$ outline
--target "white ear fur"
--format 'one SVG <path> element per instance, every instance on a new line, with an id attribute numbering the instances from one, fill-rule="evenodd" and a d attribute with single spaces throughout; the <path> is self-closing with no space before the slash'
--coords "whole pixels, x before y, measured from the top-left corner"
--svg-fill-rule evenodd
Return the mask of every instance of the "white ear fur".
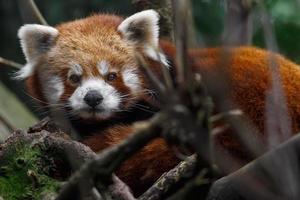
<path id="1" fill-rule="evenodd" d="M 138 47 L 142 47 L 144 49 L 144 53 L 151 58 L 155 60 L 163 62 L 165 64 L 167 64 L 167 61 L 165 57 L 162 53 L 155 53 L 158 49 L 159 33 L 159 24 L 158 26 L 159 19 L 159 15 L 156 11 L 152 10 L 146 10 L 137 13 L 127 18 L 119 25 L 118 30 L 123 36 L 127 40 L 131 42 Z"/>
<path id="2" fill-rule="evenodd" d="M 21 27 L 18 32 L 18 36 L 20 40 L 21 46 L 26 59 L 27 63 L 17 74 L 16 78 L 22 79 L 26 78 L 31 75 L 34 70 L 35 63 L 38 58 L 43 54 L 48 51 L 53 44 L 55 39 L 58 35 L 58 30 L 52 27 L 48 26 L 41 25 L 35 24 L 29 24 Z"/>
<path id="3" fill-rule="evenodd" d="M 157 12 L 153 10 L 147 10 L 145 11 L 139 12 L 127 18 L 119 25 L 118 30 L 120 32 L 121 32 L 124 38 L 138 45 L 150 45 L 156 47 L 157 47 L 158 43 L 159 31 L 158 20 L 159 22 L 159 16 Z"/>

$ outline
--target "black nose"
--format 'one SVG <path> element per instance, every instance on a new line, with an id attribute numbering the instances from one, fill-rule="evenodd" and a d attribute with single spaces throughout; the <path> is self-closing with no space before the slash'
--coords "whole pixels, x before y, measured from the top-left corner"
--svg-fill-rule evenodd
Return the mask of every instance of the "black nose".
<path id="1" fill-rule="evenodd" d="M 89 90 L 91 91 L 88 91 L 84 98 L 84 100 L 86 103 L 87 104 L 91 107 L 94 108 L 98 105 L 103 101 L 103 97 L 98 91 L 94 90 Z"/>

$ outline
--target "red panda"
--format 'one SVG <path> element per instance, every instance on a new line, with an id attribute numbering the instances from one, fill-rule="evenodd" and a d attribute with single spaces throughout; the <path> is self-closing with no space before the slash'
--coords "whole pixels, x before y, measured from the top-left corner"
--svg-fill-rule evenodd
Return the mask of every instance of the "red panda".
<path id="1" fill-rule="evenodd" d="M 155 97 L 151 97 L 152 88 L 148 86 L 146 78 L 140 70 L 135 55 L 136 51 L 140 52 L 151 65 L 151 69 L 160 77 L 159 61 L 174 69 L 175 48 L 173 44 L 167 41 L 159 39 L 158 14 L 152 10 L 147 10 L 135 14 L 125 19 L 119 16 L 111 15 L 95 15 L 87 18 L 61 24 L 55 27 L 36 25 L 25 25 L 21 27 L 18 34 L 27 63 L 18 73 L 17 77 L 26 80 L 26 85 L 29 92 L 33 97 L 53 106 L 64 107 L 72 123 L 79 133 L 84 136 L 82 142 L 97 152 L 105 148 L 118 143 L 133 132 L 132 123 L 139 120 L 147 119 L 159 110 L 155 105 Z M 231 48 L 232 57 L 228 66 L 229 78 L 231 85 L 230 95 L 232 99 L 261 132 L 264 133 L 264 116 L 266 92 L 270 86 L 271 75 L 268 69 L 268 60 L 270 52 L 252 47 Z M 164 172 L 176 165 L 178 160 L 162 139 L 156 139 L 125 163 L 116 174 L 131 187 L 135 194 L 140 194 Z M 300 67 L 279 55 L 274 55 L 278 62 L 289 113 L 292 120 L 293 133 L 299 132 L 300 120 L 300 93 Z M 221 54 L 221 48 L 213 48 L 211 49 L 196 49 L 189 52 L 191 64 L 195 72 L 199 72 L 203 77 L 208 76 L 215 70 Z M 244 149 L 228 132 L 220 135 L 219 142 L 230 153 L 242 156 Z M 161 52 L 155 52 L 160 46 Z"/>

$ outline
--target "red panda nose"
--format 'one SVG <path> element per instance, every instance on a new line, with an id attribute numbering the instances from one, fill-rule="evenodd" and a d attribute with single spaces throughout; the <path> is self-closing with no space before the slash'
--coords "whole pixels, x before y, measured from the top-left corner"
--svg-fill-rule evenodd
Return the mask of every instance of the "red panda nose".
<path id="1" fill-rule="evenodd" d="M 94 90 L 89 90 L 91 91 L 88 91 L 84 98 L 84 100 L 86 103 L 88 105 L 93 108 L 94 108 L 98 105 L 103 101 L 103 97 L 98 91 Z"/>

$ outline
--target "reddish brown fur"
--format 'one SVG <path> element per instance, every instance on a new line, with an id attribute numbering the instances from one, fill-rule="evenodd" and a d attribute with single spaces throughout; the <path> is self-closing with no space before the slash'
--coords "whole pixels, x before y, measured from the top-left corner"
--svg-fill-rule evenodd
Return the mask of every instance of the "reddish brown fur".
<path id="1" fill-rule="evenodd" d="M 264 128 L 265 118 L 265 91 L 270 88 L 270 73 L 268 69 L 268 64 L 269 52 L 251 47 L 242 47 L 234 49 L 228 70 L 230 75 L 231 95 L 232 99 L 242 110 L 245 114 L 256 126 L 262 134 L 265 132 Z M 154 141 L 122 166 L 119 175 L 138 193 L 144 190 L 148 184 L 144 185 L 145 181 L 139 179 L 145 171 L 147 167 L 153 172 L 148 182 L 153 182 L 164 171 L 175 165 L 177 161 L 161 140 Z M 292 119 L 293 133 L 298 133 L 300 124 L 300 97 L 298 91 L 300 91 L 300 68 L 295 64 L 278 55 L 275 56 L 279 63 L 281 76 L 288 104 L 288 109 Z M 215 71 L 221 54 L 221 49 L 204 49 L 191 52 L 191 56 L 195 59 L 195 70 L 202 73 L 204 77 Z M 122 141 L 131 131 L 131 127 L 118 127 L 96 136 L 88 139 L 84 142 L 94 150 L 98 151 L 106 147 Z M 217 143 L 223 147 L 230 153 L 240 159 L 244 159 L 244 161 L 249 161 L 244 147 L 228 131 L 217 136 Z M 169 44 L 163 42 L 162 47 L 168 56 L 173 56 L 176 50 Z M 264 137 L 261 135 L 257 136 L 263 141 Z M 197 66 L 201 66 L 200 70 Z"/>
<path id="2" fill-rule="evenodd" d="M 105 60 L 111 64 L 115 68 L 119 71 L 120 67 L 126 64 L 136 65 L 135 64 L 132 56 L 131 56 L 133 49 L 126 46 L 126 43 L 122 43 L 120 39 L 121 36 L 115 31 L 116 26 L 121 22 L 121 18 L 114 16 L 103 15 L 99 16 L 93 16 L 88 19 L 79 20 L 74 22 L 64 24 L 57 27 L 60 33 L 56 44 L 57 48 L 56 52 L 60 52 L 63 54 L 59 55 L 55 54 L 56 57 L 64 58 L 61 63 L 54 63 L 55 66 L 62 65 L 62 66 L 66 64 L 66 60 L 76 58 L 78 63 L 83 67 L 84 74 L 83 77 L 93 76 L 97 77 L 98 76 L 102 77 L 97 68 L 97 64 L 100 59 Z M 122 78 L 119 79 L 111 84 L 117 87 L 123 94 L 128 93 L 128 88 L 124 86 Z M 69 96 L 74 92 L 74 88 L 67 89 L 64 96 Z M 53 61 L 58 62 L 53 57 Z M 68 51 L 68 55 L 64 53 Z M 118 77 L 122 77 L 119 73 Z M 97 26 L 94 24 L 100 24 Z"/>
<path id="3" fill-rule="evenodd" d="M 117 175 L 129 185 L 137 195 L 140 194 L 153 184 L 153 182 L 159 178 L 159 176 L 176 165 L 179 161 L 165 143 L 163 139 L 156 139 L 150 143 L 122 165 L 122 167 L 117 171 Z M 94 151 L 98 152 L 108 147 L 119 143 L 128 137 L 133 132 L 133 128 L 130 126 L 123 126 L 115 126 L 103 132 L 101 130 L 99 134 L 96 134 L 83 141 L 83 143 L 90 147 Z"/>
<path id="4" fill-rule="evenodd" d="M 110 83 L 114 86 L 123 94 L 127 94 L 129 92 L 129 88 L 124 85 L 121 74 L 121 68 L 125 66 L 136 66 L 133 52 L 135 51 L 132 46 L 128 45 L 125 41 L 121 39 L 121 35 L 116 31 L 116 27 L 121 23 L 122 19 L 121 17 L 109 15 L 95 15 L 86 19 L 78 20 L 73 22 L 65 23 L 56 27 L 59 31 L 59 36 L 56 38 L 55 45 L 47 55 L 42 58 L 42 62 L 38 64 L 40 69 L 35 72 L 46 75 L 51 74 L 58 75 L 66 79 L 70 64 L 75 61 L 83 67 L 83 79 L 91 76 L 104 78 L 99 72 L 97 65 L 100 60 L 105 60 L 115 69 L 118 75 L 118 79 Z M 42 82 L 35 74 L 27 79 L 27 88 L 29 88 L 31 95 L 38 99 L 43 100 L 44 98 L 42 93 L 35 91 L 30 88 L 34 88 Z M 77 88 L 66 80 L 64 86 L 65 88 L 64 93 L 61 98 L 62 101 L 66 101 L 74 91 Z M 42 67 L 44 66 L 50 66 L 50 68 Z"/>
<path id="5" fill-rule="evenodd" d="M 270 59 L 270 52 L 263 51 L 263 50 L 251 47 L 240 47 L 242 48 L 237 48 L 232 51 L 232 58 L 228 67 L 230 86 L 232 88 L 230 96 L 242 109 L 249 118 L 259 129 L 262 133 L 265 132 L 264 127 L 265 99 L 266 91 L 270 89 L 270 80 L 271 80 L 268 60 Z M 300 101 L 300 96 L 298 92 L 300 89 L 300 70 L 299 66 L 286 59 L 279 55 L 273 55 L 280 67 L 280 73 L 283 87 L 287 101 L 288 110 L 292 119 L 292 127 L 294 133 L 299 131 L 300 121 L 300 106 L 298 102 Z M 220 49 L 207 49 L 194 52 L 193 56 L 198 56 L 202 59 L 197 60 L 196 65 L 202 66 L 200 72 L 205 73 L 215 70 L 217 63 L 220 58 Z"/>
<path id="6" fill-rule="evenodd" d="M 117 26 L 121 23 L 122 19 L 116 16 L 104 15 L 96 15 L 85 19 L 63 24 L 58 27 L 60 34 L 56 42 L 55 52 L 54 57 L 48 56 L 46 61 L 49 65 L 56 66 L 51 69 L 51 73 L 60 74 L 65 77 L 67 72 L 64 69 L 66 63 L 74 58 L 78 58 L 80 63 L 84 69 L 84 77 L 92 74 L 96 76 L 100 76 L 95 66 L 100 58 L 107 60 L 115 66 L 122 66 L 126 63 L 130 63 L 135 64 L 133 53 L 134 49 L 123 41 L 116 30 Z M 244 47 L 232 49 L 232 58 L 228 67 L 230 88 L 230 95 L 234 101 L 263 134 L 265 131 L 264 127 L 265 119 L 265 93 L 270 87 L 270 73 L 268 69 L 268 64 L 269 52 L 264 51 L 253 47 Z M 163 172 L 168 170 L 177 163 L 177 160 L 166 146 L 162 140 L 155 140 L 123 165 L 119 171 L 118 175 L 137 193 L 141 192 Z M 288 104 L 288 108 L 292 121 L 293 133 L 299 132 L 300 120 L 300 71 L 299 66 L 278 55 L 275 55 L 280 66 L 280 73 Z M 95 151 L 100 151 L 105 148 L 119 143 L 132 132 L 131 126 L 115 126 L 90 137 L 82 142 L 89 146 Z M 193 50 L 190 52 L 191 62 L 195 71 L 201 73 L 203 77 L 209 77 L 218 70 L 216 67 L 221 57 L 221 49 L 216 48 L 212 49 Z M 218 142 L 232 154 L 242 156 L 244 155 L 244 149 L 230 133 L 231 132 L 227 132 L 218 136 Z M 32 94 L 38 98 L 43 99 L 40 92 L 39 83 L 35 75 L 30 77 L 27 82 L 27 86 Z M 175 58 L 175 49 L 173 45 L 162 40 L 160 43 L 162 49 L 171 60 Z M 66 82 L 65 82 L 66 91 L 63 98 L 68 98 L 75 88 Z M 159 64 L 151 61 L 151 66 L 154 70 L 156 74 L 160 75 L 159 68 Z M 115 87 L 120 87 L 123 82 L 118 82 Z M 257 135 L 262 141 L 264 136 Z"/>

